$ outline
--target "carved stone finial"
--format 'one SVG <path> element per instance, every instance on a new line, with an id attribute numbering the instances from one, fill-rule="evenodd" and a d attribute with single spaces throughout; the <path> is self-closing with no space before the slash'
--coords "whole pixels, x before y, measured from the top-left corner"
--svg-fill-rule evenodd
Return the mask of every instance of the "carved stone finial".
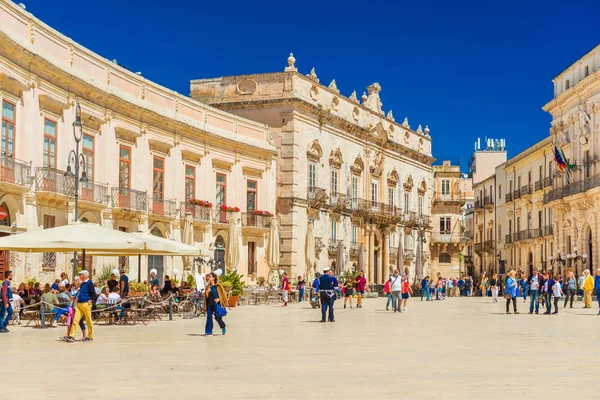
<path id="1" fill-rule="evenodd" d="M 419 123 L 417 130 L 418 133 L 423 133 L 422 127 Z"/>
<path id="2" fill-rule="evenodd" d="M 410 124 L 409 126 L 408 118 L 405 118 L 402 124 L 403 126 L 409 128 L 410 130 Z"/>
<path id="3" fill-rule="evenodd" d="M 362 94 L 361 99 L 363 104 L 367 101 L 368 97 L 366 94 L 366 92 L 363 92 L 363 96 Z"/>
<path id="4" fill-rule="evenodd" d="M 429 136 L 430 130 L 428 126 L 427 124 L 424 130 L 425 135 L 428 136 Z"/>
<path id="5" fill-rule="evenodd" d="M 297 71 L 297 69 L 295 66 L 296 59 L 295 58 L 293 55 L 293 53 L 290 53 L 290 55 L 287 60 L 288 64 L 288 67 L 285 68 L 285 71 Z"/>
<path id="6" fill-rule="evenodd" d="M 336 92 L 336 93 L 340 93 L 340 92 L 337 87 L 337 85 L 335 80 L 334 78 L 328 87 L 328 88 Z"/>
<path id="7" fill-rule="evenodd" d="M 350 96 L 349 99 L 354 102 L 357 103 L 358 103 L 357 95 L 356 94 L 356 90 L 354 90 Z"/>
<path id="8" fill-rule="evenodd" d="M 379 95 L 380 90 L 381 92 L 381 87 L 377 82 L 367 87 L 367 89 L 369 94 L 367 99 L 365 103 L 365 106 L 378 113 L 383 115 L 382 104 Z"/>
<path id="9" fill-rule="evenodd" d="M 392 121 L 395 121 L 392 111 L 393 110 L 390 110 L 387 115 L 387 118 Z"/>
<path id="10" fill-rule="evenodd" d="M 319 80 L 316 74 L 315 69 L 314 67 L 313 67 L 310 72 L 310 74 L 305 75 L 310 78 L 310 79 L 314 81 L 319 82 Z"/>

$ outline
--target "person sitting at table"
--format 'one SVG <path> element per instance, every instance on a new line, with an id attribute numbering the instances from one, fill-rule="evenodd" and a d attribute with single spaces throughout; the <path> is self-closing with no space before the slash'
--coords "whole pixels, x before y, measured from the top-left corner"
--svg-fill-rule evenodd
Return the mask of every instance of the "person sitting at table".
<path id="1" fill-rule="evenodd" d="M 56 328 L 58 321 L 61 316 L 66 314 L 67 310 L 59 307 L 59 302 L 57 297 L 52 288 L 48 285 L 45 289 L 45 291 L 41 298 L 43 302 L 43 306 L 46 312 L 55 314 L 54 321 L 53 319 L 52 326 Z"/>
<path id="2" fill-rule="evenodd" d="M 51 286 L 51 287 L 55 294 L 57 294 L 59 290 L 60 279 L 56 279 L 52 285 Z"/>
<path id="3" fill-rule="evenodd" d="M 109 290 L 106 286 L 102 288 L 101 292 L 96 301 L 96 308 L 98 309 L 102 309 L 106 307 L 107 302 L 109 294 Z M 112 288 L 115 290 L 116 286 Z"/>
<path id="4" fill-rule="evenodd" d="M 158 286 L 154 285 L 155 284 L 151 285 L 149 292 L 151 296 L 160 296 L 160 291 L 157 287 Z"/>
<path id="5" fill-rule="evenodd" d="M 117 288 L 114 288 L 113 291 L 108 294 L 107 300 L 107 304 L 111 306 L 116 305 L 115 309 L 120 312 L 120 313 L 115 322 L 118 324 L 120 324 L 124 317 L 125 309 L 121 303 L 122 299 L 118 292 Z"/>

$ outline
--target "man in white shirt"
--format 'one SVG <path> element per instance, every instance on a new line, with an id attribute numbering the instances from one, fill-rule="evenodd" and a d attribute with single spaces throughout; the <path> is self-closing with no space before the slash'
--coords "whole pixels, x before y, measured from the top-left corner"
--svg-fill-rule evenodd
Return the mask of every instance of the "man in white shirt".
<path id="1" fill-rule="evenodd" d="M 401 312 L 401 307 L 402 285 L 402 278 L 399 274 L 398 269 L 395 269 L 393 273 L 389 279 L 390 285 L 390 289 L 392 293 L 392 305 L 394 312 Z"/>
<path id="2" fill-rule="evenodd" d="M 115 309 L 119 311 L 120 311 L 120 313 L 119 317 L 116 322 L 119 323 L 123 319 L 125 311 L 124 307 L 120 304 L 121 302 L 121 297 L 118 292 L 118 288 L 116 286 L 111 293 L 109 293 L 107 300 L 107 307 L 111 307 L 116 306 Z"/>

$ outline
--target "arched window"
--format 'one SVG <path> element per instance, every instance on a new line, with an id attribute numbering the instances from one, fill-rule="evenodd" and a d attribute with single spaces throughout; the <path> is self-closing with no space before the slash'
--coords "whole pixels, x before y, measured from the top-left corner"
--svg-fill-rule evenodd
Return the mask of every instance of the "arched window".
<path id="1" fill-rule="evenodd" d="M 218 235 L 215 241 L 214 259 L 213 270 L 220 269 L 225 273 L 225 264 L 224 260 L 225 254 L 225 248 L 226 244 L 222 236 Z"/>
<path id="2" fill-rule="evenodd" d="M 439 263 L 451 263 L 451 256 L 447 253 L 441 253 L 439 256 Z"/>
<path id="3" fill-rule="evenodd" d="M 154 227 L 150 233 L 151 235 L 159 237 L 163 237 L 162 232 L 156 227 Z"/>

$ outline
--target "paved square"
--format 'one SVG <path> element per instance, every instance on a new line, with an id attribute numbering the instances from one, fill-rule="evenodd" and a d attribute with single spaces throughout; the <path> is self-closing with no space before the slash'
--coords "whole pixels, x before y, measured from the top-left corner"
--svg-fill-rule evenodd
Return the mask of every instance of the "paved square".
<path id="1" fill-rule="evenodd" d="M 573 309 L 560 309 L 559 316 L 529 315 L 521 299 L 519 315 L 505 315 L 503 298 L 494 306 L 488 298 L 450 298 L 443 302 L 421 302 L 417 298 L 409 300 L 408 311 L 400 315 L 385 311 L 385 299 L 367 299 L 363 309 L 341 309 L 337 300 L 336 323 L 317 323 L 321 315 L 306 304 L 293 304 L 286 308 L 267 306 L 235 308 L 226 318 L 229 328 L 226 336 L 203 337 L 204 319 L 165 321 L 143 326 L 96 326 L 94 343 L 64 343 L 55 340 L 64 334 L 64 328 L 40 329 L 13 327 L 10 333 L 1 336 L 3 360 L 10 360 L 11 368 L 4 365 L 4 396 L 10 398 L 36 398 L 51 399 L 126 399 L 205 398 L 217 396 L 236 399 L 320 399 L 328 397 L 373 399 L 392 398 L 417 399 L 505 399 L 550 399 L 562 397 L 568 392 L 568 398 L 592 399 L 597 393 L 596 382 L 599 376 L 597 334 L 600 321 L 596 304 L 592 310 L 583 310 L 580 303 Z M 69 382 L 83 382 L 81 392 L 69 392 Z"/>

